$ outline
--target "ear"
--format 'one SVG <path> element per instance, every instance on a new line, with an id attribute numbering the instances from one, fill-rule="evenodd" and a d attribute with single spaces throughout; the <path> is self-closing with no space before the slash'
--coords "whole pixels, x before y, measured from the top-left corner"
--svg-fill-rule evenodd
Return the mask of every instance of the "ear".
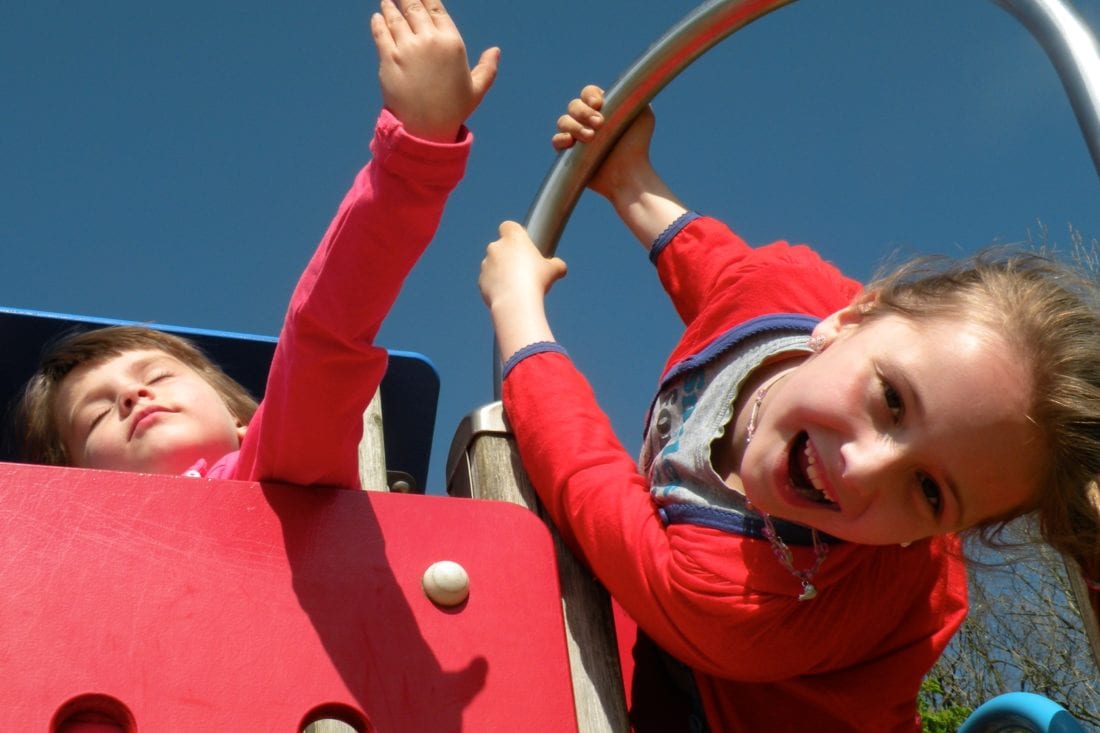
<path id="1" fill-rule="evenodd" d="M 241 424 L 238 424 L 237 429 L 238 445 L 242 444 L 243 440 L 249 426 Z"/>
<path id="2" fill-rule="evenodd" d="M 848 306 L 831 314 L 824 319 L 813 329 L 812 336 L 820 341 L 823 349 L 828 346 L 844 333 L 859 325 L 870 311 L 877 296 L 872 292 L 864 292 Z"/>

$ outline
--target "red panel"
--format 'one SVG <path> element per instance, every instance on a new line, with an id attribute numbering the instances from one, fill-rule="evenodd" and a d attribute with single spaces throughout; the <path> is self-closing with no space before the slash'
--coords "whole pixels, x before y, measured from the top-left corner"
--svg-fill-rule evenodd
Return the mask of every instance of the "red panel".
<path id="1" fill-rule="evenodd" d="M 81 695 L 97 695 L 126 707 L 137 731 L 200 730 L 294 731 L 310 710 L 326 705 L 364 713 L 371 727 L 381 731 L 527 730 L 576 731 L 552 545 L 543 525 L 527 511 L 507 504 L 441 497 L 396 495 L 0 464 L 0 671 L 0 730 L 44 730 L 68 701 Z M 470 574 L 472 591 L 465 605 L 446 611 L 429 602 L 420 587 L 422 572 L 442 558 L 461 563 Z"/>

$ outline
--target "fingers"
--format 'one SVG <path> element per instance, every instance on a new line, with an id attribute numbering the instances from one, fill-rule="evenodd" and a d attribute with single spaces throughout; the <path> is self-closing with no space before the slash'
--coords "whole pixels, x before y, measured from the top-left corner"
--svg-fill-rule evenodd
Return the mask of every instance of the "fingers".
<path id="1" fill-rule="evenodd" d="M 551 142 L 555 150 L 562 150 L 573 146 L 576 141 L 587 142 L 591 141 L 595 135 L 594 129 L 585 125 L 569 114 L 561 116 L 558 120 L 557 125 L 559 132 L 553 135 Z"/>
<path id="2" fill-rule="evenodd" d="M 418 2 L 409 2 L 401 0 L 406 3 L 405 12 L 414 31 L 419 31 L 421 27 L 426 29 L 430 27 L 440 30 L 452 31 L 458 34 L 458 29 L 441 0 L 422 0 Z"/>
<path id="3" fill-rule="evenodd" d="M 398 43 L 400 39 L 410 34 L 411 30 L 402 11 L 393 0 L 380 0 L 379 13 L 372 17 L 372 34 L 378 35 L 375 29 L 376 24 L 375 17 L 380 16 L 386 32 L 390 39 L 391 45 Z"/>
<path id="4" fill-rule="evenodd" d="M 552 136 L 551 142 L 553 149 L 559 152 L 570 148 L 575 144 L 576 140 L 573 135 L 566 133 L 557 133 Z"/>
<path id="5" fill-rule="evenodd" d="M 436 29 L 458 31 L 441 0 L 380 0 L 380 12 L 393 38 L 400 40 L 403 36 L 430 31 Z"/>
<path id="6" fill-rule="evenodd" d="M 381 12 L 372 14 L 370 21 L 370 28 L 373 39 L 380 58 L 392 56 L 396 49 L 396 44 L 391 33 L 387 21 Z"/>
<path id="7" fill-rule="evenodd" d="M 526 231 L 522 225 L 515 221 L 509 220 L 505 220 L 498 226 L 498 232 L 501 238 L 507 238 L 519 236 L 526 236 Z"/>
<path id="8" fill-rule="evenodd" d="M 547 260 L 548 266 L 549 264 L 552 279 L 548 285 L 561 279 L 566 276 L 568 268 L 564 260 L 563 260 L 558 257 L 552 257 Z"/>
<path id="9" fill-rule="evenodd" d="M 493 83 L 497 74 L 501 51 L 499 47 L 493 47 L 483 52 L 474 68 L 470 72 L 472 86 L 475 99 L 475 106 L 479 103 Z"/>
<path id="10" fill-rule="evenodd" d="M 597 129 L 603 122 L 603 117 L 597 109 L 582 99 L 574 99 L 569 102 L 567 108 L 568 116 L 585 126 L 591 129 Z M 602 99 L 599 105 L 602 106 Z"/>
<path id="11" fill-rule="evenodd" d="M 599 111 L 604 104 L 603 90 L 594 85 L 588 85 L 582 89 L 580 96 L 570 101 L 567 106 L 567 113 L 558 118 L 557 123 L 558 132 L 551 137 L 551 144 L 555 150 L 561 151 L 572 147 L 576 141 L 589 142 L 594 139 L 596 131 L 604 124 L 604 117 Z"/>
<path id="12" fill-rule="evenodd" d="M 598 110 L 602 109 L 604 98 L 604 93 L 603 89 L 596 85 L 586 85 L 581 91 L 580 98 L 586 104 L 594 110 Z"/>

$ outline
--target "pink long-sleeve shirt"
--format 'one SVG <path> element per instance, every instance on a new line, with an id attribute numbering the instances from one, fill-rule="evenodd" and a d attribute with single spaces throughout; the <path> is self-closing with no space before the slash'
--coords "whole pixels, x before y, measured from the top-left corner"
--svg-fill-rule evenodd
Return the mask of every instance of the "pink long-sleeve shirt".
<path id="1" fill-rule="evenodd" d="M 435 143 L 411 136 L 388 110 L 381 111 L 371 143 L 372 160 L 360 171 L 294 290 L 271 365 L 264 398 L 249 425 L 240 450 L 224 457 L 210 467 L 196 466 L 189 473 L 216 478 L 277 481 L 295 484 L 346 487 L 358 487 L 358 444 L 362 436 L 362 414 L 380 384 L 387 365 L 387 352 L 373 341 L 409 273 L 436 233 L 448 196 L 463 176 L 473 136 L 463 127 L 455 143 Z"/>

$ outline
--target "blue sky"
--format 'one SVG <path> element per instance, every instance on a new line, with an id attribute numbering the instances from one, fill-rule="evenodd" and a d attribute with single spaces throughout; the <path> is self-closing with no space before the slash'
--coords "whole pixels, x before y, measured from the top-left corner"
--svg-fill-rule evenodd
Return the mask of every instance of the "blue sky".
<path id="1" fill-rule="evenodd" d="M 277 333 L 291 289 L 355 172 L 366 160 L 368 139 L 380 102 L 368 18 L 376 5 L 359 1 L 191 3 L 0 2 L 0 233 L 4 306 L 270 335 Z M 724 219 L 753 243 L 784 239 L 812 244 L 854 276 L 866 279 L 889 253 L 966 252 L 990 243 L 1025 240 L 1045 225 L 1051 240 L 1067 247 L 1069 224 L 1091 239 L 1100 236 L 1100 183 L 1055 72 L 1030 34 L 990 0 L 801 0 L 743 29 L 691 67 L 658 97 L 654 162 L 688 205 Z M 466 179 L 452 199 L 437 238 L 411 278 L 379 337 L 382 345 L 429 355 L 443 380 L 428 490 L 441 492 L 446 449 L 460 417 L 491 399 L 491 329 L 475 285 L 479 262 L 501 219 L 522 219 L 554 157 L 547 140 L 565 103 L 587 81 L 606 85 L 694 3 L 640 0 L 559 0 L 554 3 L 450 0 L 472 57 L 491 44 L 504 49 L 498 81 L 470 123 L 477 139 Z M 679 327 L 643 254 L 603 201 L 588 193 L 575 210 L 557 251 L 571 267 L 548 301 L 555 332 L 591 381 L 629 450 L 636 451 L 643 411 Z M 1079 12 L 1100 28 L 1100 0 L 1075 0 Z"/>

